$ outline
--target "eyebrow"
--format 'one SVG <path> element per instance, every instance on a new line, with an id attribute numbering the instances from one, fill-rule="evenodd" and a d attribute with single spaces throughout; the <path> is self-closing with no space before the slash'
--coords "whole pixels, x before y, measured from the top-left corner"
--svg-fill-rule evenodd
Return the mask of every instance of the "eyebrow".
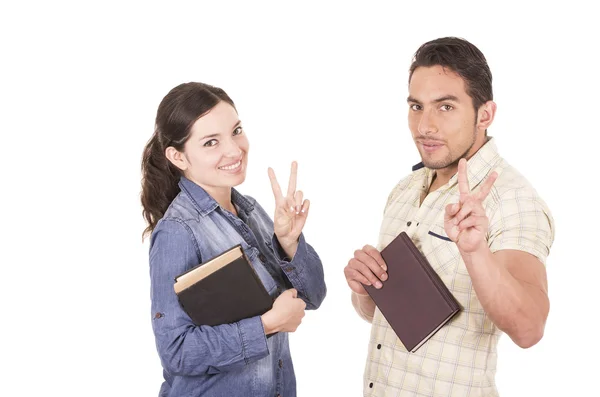
<path id="1" fill-rule="evenodd" d="M 448 101 L 459 102 L 459 98 L 453 95 L 447 95 L 440 97 L 433 100 L 432 102 L 437 103 Z M 419 104 L 422 102 L 410 96 L 407 98 L 407 102 L 411 102 Z"/>
<path id="2" fill-rule="evenodd" d="M 208 138 L 212 138 L 216 137 L 220 135 L 219 133 L 215 133 L 213 134 L 207 135 L 200 138 L 199 140 L 203 140 Z M 238 127 L 241 123 L 241 120 L 238 120 L 231 129 L 232 130 L 233 130 Z"/>

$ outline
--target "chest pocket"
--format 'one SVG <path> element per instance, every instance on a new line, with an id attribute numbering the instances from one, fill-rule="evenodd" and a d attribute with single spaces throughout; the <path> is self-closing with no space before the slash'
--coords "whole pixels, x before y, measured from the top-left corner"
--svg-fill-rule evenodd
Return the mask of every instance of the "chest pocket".
<path id="1" fill-rule="evenodd" d="M 245 243 L 242 243 L 242 247 L 244 252 L 247 256 L 269 295 L 274 296 L 277 291 L 277 283 L 266 268 L 267 264 L 263 264 L 262 258 L 265 258 L 256 247 L 251 247 Z"/>
<path id="2" fill-rule="evenodd" d="M 435 223 L 428 229 L 427 234 L 420 237 L 422 251 L 435 271 L 441 276 L 450 275 L 461 272 L 461 267 L 466 272 L 459 250 L 455 243 L 450 240 L 447 236 L 443 227 Z"/>

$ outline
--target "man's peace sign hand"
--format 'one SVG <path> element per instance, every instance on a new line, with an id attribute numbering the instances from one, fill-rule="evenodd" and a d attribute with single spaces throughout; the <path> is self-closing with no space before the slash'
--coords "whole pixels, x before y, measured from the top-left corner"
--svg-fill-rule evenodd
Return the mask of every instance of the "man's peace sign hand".
<path id="1" fill-rule="evenodd" d="M 471 193 L 469 186 L 467 175 L 467 162 L 464 158 L 459 161 L 458 168 L 458 185 L 460 196 L 459 203 L 447 205 L 445 209 L 444 225 L 446 234 L 452 241 L 456 243 L 460 251 L 464 253 L 472 253 L 487 244 L 485 238 L 489 225 L 489 221 L 482 204 L 489 193 L 498 175 L 495 171 L 486 179 L 479 191 L 475 193 Z"/>

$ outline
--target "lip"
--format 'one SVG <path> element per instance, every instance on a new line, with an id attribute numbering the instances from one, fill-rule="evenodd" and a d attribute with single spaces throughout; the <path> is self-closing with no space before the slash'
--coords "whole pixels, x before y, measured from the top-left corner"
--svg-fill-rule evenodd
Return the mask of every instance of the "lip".
<path id="1" fill-rule="evenodd" d="M 242 157 L 239 157 L 241 158 L 235 160 L 230 163 L 223 165 L 222 165 L 217 168 L 228 167 L 234 165 L 241 161 L 242 161 Z"/>
<path id="2" fill-rule="evenodd" d="M 423 150 L 429 153 L 433 153 L 434 152 L 443 146 L 445 145 L 442 141 L 430 140 L 421 140 L 417 142 L 423 147 Z"/>
<path id="3" fill-rule="evenodd" d="M 233 162 L 227 163 L 229 164 L 223 165 L 218 167 L 219 171 L 231 174 L 236 174 L 241 172 L 243 168 L 243 157 L 240 157 L 239 159 Z M 232 166 L 239 163 L 239 166 L 233 169 L 224 169 L 221 167 L 227 167 Z"/>

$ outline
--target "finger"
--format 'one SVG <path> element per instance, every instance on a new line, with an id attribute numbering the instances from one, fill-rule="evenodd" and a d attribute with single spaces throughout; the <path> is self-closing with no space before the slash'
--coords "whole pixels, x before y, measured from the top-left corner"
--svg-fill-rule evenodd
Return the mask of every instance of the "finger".
<path id="1" fill-rule="evenodd" d="M 276 203 L 280 203 L 283 196 L 280 186 L 277 181 L 274 171 L 270 166 L 268 169 L 268 174 L 270 179 L 272 190 L 276 200 Z"/>
<path id="2" fill-rule="evenodd" d="M 291 166 L 291 170 L 289 182 L 288 186 L 287 195 L 289 197 L 293 197 L 296 189 L 297 171 L 297 162 L 293 161 Z"/>
<path id="3" fill-rule="evenodd" d="M 482 201 L 486 198 L 490 191 L 498 176 L 497 172 L 493 171 L 483 184 L 477 196 L 477 198 L 481 201 Z"/>
<path id="4" fill-rule="evenodd" d="M 478 226 L 483 226 L 486 219 L 482 216 L 476 215 L 472 215 L 461 221 L 457 226 L 459 231 L 462 231 L 467 229 L 470 228 Z"/>
<path id="5" fill-rule="evenodd" d="M 289 293 L 291 293 L 293 298 L 297 298 L 297 294 L 298 294 L 296 289 L 294 288 L 287 290 L 291 292 Z"/>
<path id="6" fill-rule="evenodd" d="M 348 284 L 350 284 L 354 282 L 358 282 L 364 285 L 372 286 L 370 285 L 372 285 L 370 281 L 364 276 L 359 272 L 354 269 L 348 268 L 345 272 L 346 277 Z"/>
<path id="7" fill-rule="evenodd" d="M 466 199 L 470 193 L 469 182 L 468 184 L 467 167 L 467 163 L 466 159 L 462 158 L 459 162 L 458 167 L 458 185 L 460 196 L 460 201 L 461 203 L 466 200 Z"/>
<path id="8" fill-rule="evenodd" d="M 454 216 L 452 220 L 455 225 L 456 225 L 471 214 L 473 211 L 474 205 L 472 200 L 470 200 L 464 203 L 463 203 L 458 213 Z"/>
<path id="9" fill-rule="evenodd" d="M 374 247 L 370 245 L 366 245 L 363 247 L 363 251 L 365 252 L 375 260 L 384 271 L 387 271 L 387 265 L 380 252 Z"/>
<path id="10" fill-rule="evenodd" d="M 308 211 L 310 206 L 310 202 L 307 198 L 307 200 L 304 200 L 301 210 L 301 213 L 303 213 L 307 216 L 308 215 Z"/>
<path id="11" fill-rule="evenodd" d="M 286 210 L 289 211 L 294 212 L 295 214 L 295 209 L 296 205 L 295 201 L 293 197 L 287 197 L 283 200 L 285 200 L 286 206 Z"/>
<path id="12" fill-rule="evenodd" d="M 461 206 L 458 202 L 454 204 L 448 204 L 445 208 L 445 213 L 444 217 L 446 222 L 452 219 L 456 214 L 460 210 Z"/>
<path id="13" fill-rule="evenodd" d="M 382 284 L 378 277 L 374 274 L 370 267 L 361 261 L 356 259 L 357 258 L 352 258 L 349 262 L 348 266 L 355 271 L 359 273 L 363 276 L 368 280 L 368 285 L 372 285 L 377 288 L 381 288 Z M 375 271 L 381 275 L 382 269 L 377 265 L 375 265 Z"/>
<path id="14" fill-rule="evenodd" d="M 296 191 L 294 195 L 295 206 L 295 210 L 296 214 L 299 214 L 301 210 L 302 206 L 303 196 L 303 192 L 299 190 L 300 191 Z"/>
<path id="15" fill-rule="evenodd" d="M 380 280 L 384 281 L 387 280 L 388 276 L 386 272 L 379 264 L 376 260 L 362 250 L 356 250 L 354 258 L 363 266 L 359 266 L 358 270 L 365 275 L 375 286 Z"/>

